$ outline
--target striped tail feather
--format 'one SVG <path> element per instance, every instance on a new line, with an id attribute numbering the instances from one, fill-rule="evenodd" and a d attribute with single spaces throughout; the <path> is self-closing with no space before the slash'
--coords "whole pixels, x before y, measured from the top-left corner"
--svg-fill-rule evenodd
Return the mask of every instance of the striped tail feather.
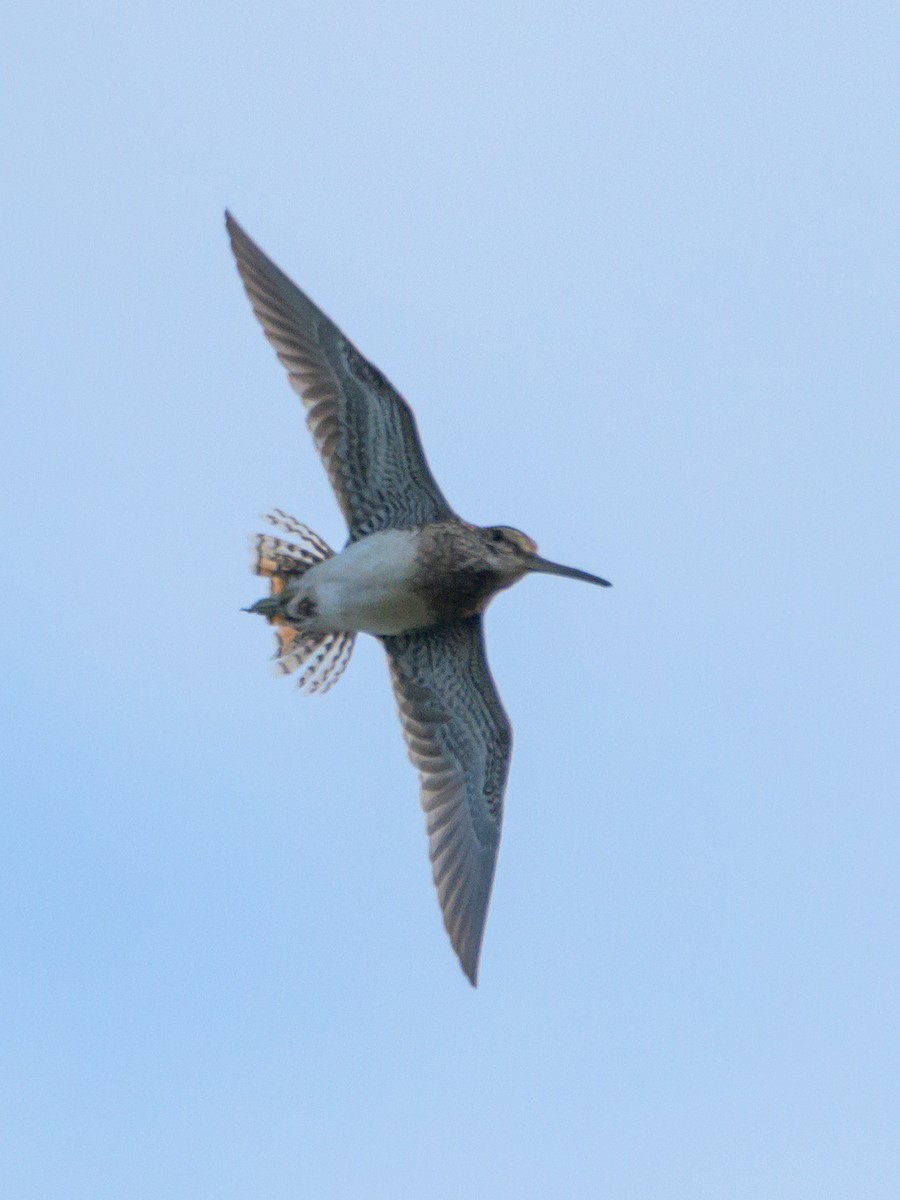
<path id="1" fill-rule="evenodd" d="M 275 628 L 276 642 L 274 670 L 277 675 L 288 675 L 303 668 L 297 686 L 309 694 L 325 694 L 339 679 L 348 664 L 355 641 L 355 634 L 343 631 L 320 633 L 305 632 L 286 622 L 283 617 L 275 616 L 270 619 Z M 265 518 L 274 526 L 298 540 L 292 541 L 266 534 L 254 535 L 251 540 L 253 570 L 256 574 L 269 578 L 271 595 L 281 594 L 291 581 L 297 581 L 311 566 L 334 556 L 332 549 L 308 527 L 279 509 L 273 509 Z"/>
<path id="2" fill-rule="evenodd" d="M 349 661 L 355 641 L 355 634 L 347 632 L 335 632 L 322 637 L 304 663 L 304 669 L 297 683 L 298 689 L 309 694 L 324 694 L 331 689 L 343 673 Z"/>
<path id="3" fill-rule="evenodd" d="M 355 642 L 355 634 L 347 632 L 337 632 L 322 634 L 305 634 L 286 624 L 279 624 L 276 629 L 277 648 L 273 670 L 278 675 L 285 676 L 303 668 L 297 683 L 298 689 L 309 694 L 324 694 L 331 689 L 343 673 L 349 661 Z"/>
<path id="4" fill-rule="evenodd" d="M 283 591 L 285 577 L 300 578 L 311 566 L 334 556 L 334 552 L 321 538 L 306 526 L 278 509 L 274 509 L 264 518 L 277 528 L 292 535 L 298 540 L 290 541 L 267 534 L 256 534 L 251 540 L 253 555 L 252 568 L 256 574 L 274 579 L 282 579 L 282 586 L 276 589 L 273 584 L 273 593 Z"/>

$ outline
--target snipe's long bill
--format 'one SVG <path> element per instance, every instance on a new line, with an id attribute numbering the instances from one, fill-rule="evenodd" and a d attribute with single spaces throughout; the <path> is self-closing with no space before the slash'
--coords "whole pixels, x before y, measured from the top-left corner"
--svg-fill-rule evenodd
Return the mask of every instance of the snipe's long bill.
<path id="1" fill-rule="evenodd" d="M 486 662 L 481 616 L 492 597 L 530 573 L 552 574 L 609 587 L 606 579 L 540 558 L 532 538 L 508 526 L 478 527 L 459 518 L 447 503 L 427 464 L 411 409 L 389 382 L 226 214 L 226 222 L 238 268 L 255 313 L 305 407 L 308 425 L 349 528 L 348 544 L 337 554 L 312 531 L 279 509 L 268 518 L 282 536 L 262 532 L 254 538 L 254 570 L 269 580 L 270 594 L 251 607 L 275 626 L 277 672 L 299 672 L 299 685 L 309 692 L 326 692 L 343 673 L 359 632 L 377 636 L 384 644 L 410 758 L 419 771 L 434 879 L 446 927 L 465 974 L 475 984 L 500 839 L 504 794 L 511 752 L 511 729 Z"/>

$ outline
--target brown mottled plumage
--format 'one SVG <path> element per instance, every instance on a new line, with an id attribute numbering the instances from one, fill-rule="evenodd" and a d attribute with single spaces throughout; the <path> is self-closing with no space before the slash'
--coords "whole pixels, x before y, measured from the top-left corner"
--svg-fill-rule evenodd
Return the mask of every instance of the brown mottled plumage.
<path id="1" fill-rule="evenodd" d="M 425 598 L 434 615 L 434 624 L 443 624 L 480 614 L 497 592 L 509 587 L 527 572 L 525 543 L 536 551 L 535 544 L 518 531 L 502 527 L 484 529 L 458 520 L 428 524 L 421 529 L 413 589 Z M 518 544 L 510 535 L 516 535 L 524 541 Z"/>
<path id="2" fill-rule="evenodd" d="M 475 985 L 499 842 L 513 735 L 486 661 L 481 616 L 491 597 L 531 572 L 552 573 L 608 586 L 604 579 L 539 558 L 534 541 L 511 527 L 482 528 L 462 521 L 448 505 L 429 469 L 410 407 L 382 374 L 226 214 L 226 222 L 237 264 L 253 309 L 305 406 L 308 425 L 349 528 L 348 545 L 337 555 L 304 525 L 276 509 L 269 520 L 297 542 L 261 535 L 254 540 L 255 570 L 270 579 L 271 595 L 251 606 L 276 626 L 278 671 L 303 670 L 299 683 L 310 691 L 326 691 L 343 672 L 359 630 L 379 637 L 385 647 L 409 756 L 419 771 L 434 879 L 446 927 L 467 978 Z"/>

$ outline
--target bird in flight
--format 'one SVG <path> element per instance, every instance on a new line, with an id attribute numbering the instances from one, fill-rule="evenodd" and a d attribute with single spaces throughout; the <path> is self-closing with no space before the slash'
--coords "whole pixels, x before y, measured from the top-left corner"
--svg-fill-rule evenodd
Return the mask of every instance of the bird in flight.
<path id="1" fill-rule="evenodd" d="M 238 269 L 255 313 L 305 406 L 307 422 L 350 531 L 346 546 L 338 554 L 308 528 L 279 509 L 267 518 L 287 538 L 261 533 L 254 538 L 254 570 L 269 579 L 270 594 L 247 610 L 265 616 L 276 630 L 276 671 L 286 674 L 299 670 L 299 686 L 310 693 L 327 691 L 343 673 L 359 632 L 377 636 L 384 646 L 410 759 L 418 770 L 434 880 L 447 931 L 466 977 L 475 986 L 499 843 L 513 733 L 486 662 L 481 616 L 492 597 L 530 573 L 553 574 L 610 587 L 603 578 L 541 558 L 533 539 L 507 526 L 480 527 L 461 520 L 448 504 L 429 469 L 410 407 L 381 373 L 247 235 L 229 212 L 225 221 Z"/>

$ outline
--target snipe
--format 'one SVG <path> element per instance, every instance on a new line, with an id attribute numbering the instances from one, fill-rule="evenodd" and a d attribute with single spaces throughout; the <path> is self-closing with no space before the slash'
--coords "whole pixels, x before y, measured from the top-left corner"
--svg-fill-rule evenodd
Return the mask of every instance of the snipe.
<path id="1" fill-rule="evenodd" d="M 539 557 L 535 543 L 518 529 L 502 526 L 483 528 L 462 521 L 446 502 L 427 464 L 411 409 L 386 379 L 226 214 L 226 222 L 238 268 L 256 315 L 305 405 L 307 421 L 350 531 L 347 546 L 337 555 L 309 529 L 278 509 L 268 517 L 290 540 L 263 533 L 254 538 L 255 571 L 270 579 L 271 594 L 251 607 L 276 626 L 278 671 L 301 670 L 300 686 L 311 692 L 325 692 L 343 673 L 359 631 L 378 636 L 385 647 L 410 758 L 420 773 L 433 873 L 446 927 L 465 974 L 475 985 L 500 836 L 504 793 L 511 752 L 511 729 L 486 662 L 481 616 L 492 596 L 530 573 L 551 573 L 609 587 L 607 580 Z"/>

